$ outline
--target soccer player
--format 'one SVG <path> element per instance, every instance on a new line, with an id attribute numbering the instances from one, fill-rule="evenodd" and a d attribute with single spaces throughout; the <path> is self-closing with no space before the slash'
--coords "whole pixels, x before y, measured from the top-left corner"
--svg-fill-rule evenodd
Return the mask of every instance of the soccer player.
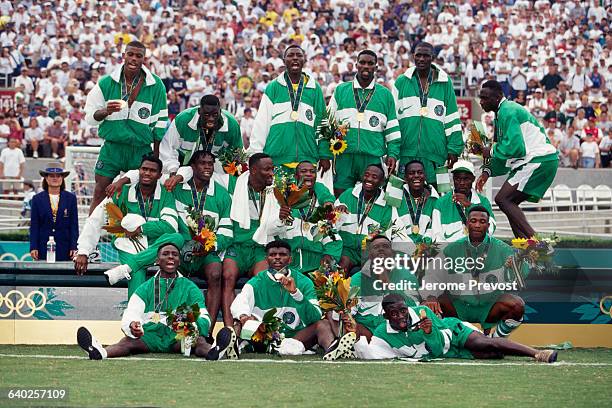
<path id="1" fill-rule="evenodd" d="M 200 334 L 191 351 L 198 357 L 204 357 L 208 360 L 218 360 L 225 356 L 230 360 L 238 357 L 234 350 L 236 335 L 231 328 L 224 327 L 217 333 L 215 345 L 209 344 L 202 335 L 209 332 L 210 320 L 202 292 L 192 281 L 177 272 L 180 262 L 180 249 L 170 242 L 159 247 L 156 263 L 161 267 L 157 274 L 139 286 L 123 314 L 121 322 L 125 337 L 116 344 L 103 348 L 100 344 L 85 327 L 80 327 L 77 332 L 77 341 L 80 347 L 88 353 L 90 359 L 98 360 L 151 352 L 156 353 L 179 353 L 182 347 L 176 339 L 176 334 L 168 325 L 166 312 L 184 304 L 190 306 L 197 304 L 200 309 L 200 315 L 196 321 L 196 325 Z"/>
<path id="2" fill-rule="evenodd" d="M 393 97 L 390 91 L 382 85 L 376 83 L 377 56 L 372 50 L 363 50 L 357 55 L 357 74 L 352 81 L 345 82 L 336 87 L 329 103 L 329 110 L 341 124 L 347 122 L 350 126 L 345 139 L 348 145 L 347 150 L 336 158 L 336 176 L 334 182 L 335 195 L 338 196 L 347 189 L 355 186 L 356 182 L 360 181 L 366 167 L 371 164 L 382 164 L 382 157 L 386 156 L 386 163 L 389 172 L 393 172 L 398 158 L 401 139 Z"/>
<path id="3" fill-rule="evenodd" d="M 439 197 L 436 189 L 432 188 L 426 181 L 425 174 L 425 168 L 422 162 L 418 160 L 414 160 L 406 164 L 404 171 L 404 179 L 405 183 L 402 191 L 403 195 L 402 202 L 399 208 L 392 207 L 392 219 L 396 221 L 396 226 L 400 232 L 392 239 L 404 241 L 408 238 L 413 242 L 417 243 L 421 242 L 428 233 L 431 226 L 431 219 L 436 202 Z"/>
<path id="4" fill-rule="evenodd" d="M 160 144 L 160 158 L 164 164 L 164 168 L 171 175 L 165 184 L 168 189 L 172 190 L 174 185 L 181 181 L 176 179 L 176 173 L 179 167 L 188 165 L 193 155 L 200 150 L 209 151 L 215 154 L 223 147 L 239 148 L 243 147 L 241 132 L 239 124 L 232 114 L 222 109 L 218 97 L 214 95 L 206 95 L 201 98 L 199 107 L 192 107 L 183 111 L 174 119 Z M 218 161 L 215 166 L 215 171 L 221 174 L 225 173 Z"/>
<path id="5" fill-rule="evenodd" d="M 349 273 L 354 266 L 360 267 L 362 263 L 362 240 L 375 229 L 382 231 L 387 230 L 391 223 L 391 208 L 387 205 L 381 188 L 385 180 L 383 168 L 379 165 L 368 165 L 365 170 L 362 179 L 362 183 L 357 185 L 353 188 L 346 190 L 336 201 L 336 208 L 345 213 L 338 223 L 338 230 L 343 242 L 342 258 L 339 265 Z"/>
<path id="6" fill-rule="evenodd" d="M 326 113 L 326 108 L 322 90 L 312 74 L 304 71 L 305 57 L 304 51 L 298 45 L 289 45 L 284 53 L 285 72 L 279 76 L 267 86 L 258 109 L 250 141 L 249 153 L 264 152 L 270 156 L 275 166 L 284 165 L 294 169 L 298 163 L 303 161 L 318 162 L 324 172 L 330 169 L 332 156 L 329 147 L 329 143 L 324 141 L 318 142 L 316 135 L 316 130 Z"/>
<path id="7" fill-rule="evenodd" d="M 291 258 L 291 248 L 287 242 L 278 240 L 271 242 L 266 246 L 266 250 L 269 267 L 247 282 L 240 293 L 235 299 L 231 306 L 232 315 L 236 318 L 235 327 L 236 333 L 241 334 L 242 326 L 249 320 L 261 321 L 266 312 L 273 308 L 277 309 L 277 317 L 281 318 L 284 324 L 282 330 L 286 337 L 282 342 L 279 349 L 280 355 L 300 355 L 317 344 L 325 350 L 324 360 L 334 360 L 341 357 L 351 349 L 346 346 L 355 335 L 351 334 L 339 340 L 335 339 L 331 324 L 328 320 L 321 320 L 321 312 L 316 295 L 313 282 L 309 278 L 297 271 L 290 268 Z"/>
<path id="8" fill-rule="evenodd" d="M 516 295 L 497 289 L 491 289 L 486 286 L 469 289 L 469 281 L 492 283 L 514 283 L 517 278 L 507 264 L 508 258 L 514 254 L 514 250 L 504 242 L 488 235 L 490 214 L 488 209 L 482 206 L 472 206 L 468 213 L 468 236 L 450 244 L 442 250 L 445 258 L 453 261 L 453 267 L 446 270 L 448 277 L 445 281 L 456 283 L 463 282 L 468 289 L 444 292 L 438 295 L 439 306 L 435 301 L 427 304 L 435 313 L 441 313 L 446 317 L 456 317 L 463 321 L 480 324 L 487 334 L 493 326 L 497 326 L 492 337 L 506 337 L 522 323 L 524 314 L 524 301 Z M 524 280 L 529 271 L 525 262 L 516 267 Z"/>
<path id="9" fill-rule="evenodd" d="M 350 324 L 350 319 L 354 318 L 356 325 L 356 330 L 360 335 L 370 339 L 374 330 L 384 321 L 382 307 L 382 300 L 385 295 L 391 293 L 403 293 L 407 302 L 412 306 L 416 306 L 420 298 L 418 291 L 418 281 L 414 273 L 409 268 L 385 267 L 385 259 L 395 259 L 395 252 L 392 247 L 391 241 L 385 235 L 376 235 L 368 242 L 368 260 L 360 271 L 351 277 L 351 288 L 359 287 L 359 302 L 354 311 L 353 316 L 341 316 L 346 324 Z M 412 283 L 414 290 L 410 290 L 407 286 L 408 282 Z"/>
<path id="10" fill-rule="evenodd" d="M 395 101 L 402 140 L 400 150 L 400 168 L 410 161 L 416 159 L 420 160 L 424 164 L 426 179 L 430 184 L 436 186 L 436 178 L 435 169 L 446 162 L 449 169 L 456 162 L 458 157 L 463 152 L 463 142 L 460 119 L 452 79 L 437 65 L 432 63 L 434 56 L 434 50 L 432 45 L 422 41 L 414 48 L 414 55 L 415 67 L 411 67 L 395 81 L 392 91 Z"/>
<path id="11" fill-rule="evenodd" d="M 467 212 L 472 205 L 481 205 L 485 207 L 491 215 L 491 220 L 489 224 L 489 234 L 492 235 L 495 230 L 495 221 L 492 215 L 493 213 L 490 203 L 486 197 L 476 192 L 472 187 L 475 179 L 474 166 L 471 162 L 464 160 L 459 160 L 454 165 L 451 171 L 453 176 L 454 191 L 449 192 L 437 200 L 432 215 L 431 227 L 428 233 L 431 239 L 437 242 L 454 242 L 468 235 L 467 216 Z"/>
<path id="12" fill-rule="evenodd" d="M 95 168 L 95 186 L 94 195 L 90 208 L 90 215 L 104 197 L 106 188 L 120 172 L 139 168 L 141 157 L 152 153 L 151 144 L 154 144 L 153 154 L 157 157 L 159 144 L 163 137 L 167 123 L 167 110 L 166 89 L 161 79 L 149 71 L 143 64 L 146 52 L 145 46 L 136 40 L 127 44 L 123 56 L 124 64 L 111 74 L 101 78 L 88 94 L 85 106 L 86 120 L 89 125 L 98 127 L 98 136 L 104 140 Z"/>
<path id="13" fill-rule="evenodd" d="M 88 257 L 95 249 L 100 237 L 101 231 L 105 221 L 106 204 L 112 202 L 120 208 L 124 216 L 121 224 L 127 231 L 124 237 L 113 237 L 113 246 L 118 250 L 120 263 L 129 265 L 132 272 L 122 275 L 105 273 L 111 285 L 124 277 L 129 280 L 128 285 L 128 299 L 145 280 L 145 269 L 138 267 L 135 257 L 142 249 L 155 244 L 159 245 L 163 242 L 173 242 L 179 247 L 183 245 L 183 239 L 178 232 L 178 216 L 175 204 L 175 200 L 171 193 L 166 191 L 158 181 L 161 176 L 162 164 L 158 158 L 151 156 L 146 156 L 142 159 L 139 171 L 139 183 L 129 186 L 124 186 L 120 195 L 116 195 L 111 199 L 107 198 L 101 202 L 87 219 L 77 243 L 77 255 L 75 259 L 75 269 L 78 275 L 82 275 L 87 272 Z"/>
<path id="14" fill-rule="evenodd" d="M 233 244 L 227 249 L 223 263 L 223 284 L 222 307 L 225 326 L 231 326 L 233 322 L 230 307 L 235 296 L 234 291 L 236 282 L 240 275 L 255 275 L 268 267 L 264 245 L 273 240 L 275 230 L 268 228 L 274 221 L 278 221 L 279 206 L 271 188 L 274 177 L 274 168 L 271 157 L 263 153 L 256 153 L 249 158 L 249 170 L 237 178 L 230 177 L 229 193 L 232 199 L 230 214 L 234 238 Z"/>
<path id="15" fill-rule="evenodd" d="M 222 264 L 219 255 L 229 247 L 233 241 L 232 225 L 229 216 L 231 200 L 227 190 L 213 179 L 215 157 L 210 151 L 199 150 L 190 158 L 190 165 L 193 176 L 189 181 L 178 184 L 172 193 L 176 201 L 176 206 L 178 214 L 178 230 L 186 243 L 181 249 L 181 264 L 180 271 L 187 276 L 203 273 L 207 281 L 207 293 L 206 298 L 207 308 L 211 314 L 211 331 L 215 324 L 221 303 L 222 277 Z M 212 250 L 206 250 L 192 239 L 192 233 L 187 224 L 190 211 L 195 211 L 200 214 L 212 217 L 215 225 L 216 242 Z M 131 272 L 132 268 L 139 270 L 154 263 L 157 247 L 154 245 L 134 256 L 131 266 L 127 264 L 120 265 L 108 271 L 107 275 L 118 274 L 122 276 Z M 130 182 L 134 184 L 138 182 L 138 172 L 130 171 L 121 179 L 111 185 L 116 190 L 121 191 L 123 184 Z"/>
<path id="16" fill-rule="evenodd" d="M 322 183 L 316 182 L 316 167 L 311 163 L 306 161 L 300 163 L 296 169 L 296 180 L 308 187 L 308 194 L 310 198 L 308 207 L 303 209 L 292 209 L 288 207 L 280 207 L 279 218 L 282 221 L 292 218 L 293 220 L 290 225 L 284 225 L 281 235 L 288 242 L 292 249 L 292 261 L 291 268 L 307 273 L 315 270 L 325 263 L 329 264 L 339 262 L 342 250 L 342 241 L 337 232 L 333 231 L 333 238 L 327 235 L 316 241 L 312 229 L 316 227 L 316 223 L 309 222 L 314 212 L 320 207 L 325 206 L 333 208 L 335 198 L 327 188 Z"/>
<path id="17" fill-rule="evenodd" d="M 483 165 L 483 171 L 476 184 L 476 189 L 481 192 L 489 177 L 503 175 L 509 172 L 509 176 L 495 197 L 495 201 L 508 219 L 515 237 L 532 238 L 536 231 L 531 227 L 519 205 L 525 201 L 538 202 L 553 182 L 558 166 L 558 152 L 547 137 L 543 127 L 533 115 L 520 105 L 505 98 L 501 86 L 497 81 L 492 80 L 484 83 L 480 93 L 480 103 L 484 111 L 495 113 L 496 117 L 494 122 L 495 128 L 494 137 L 495 143 L 492 148 L 485 148 L 482 152 L 484 159 L 490 159 L 490 163 Z"/>
<path id="18" fill-rule="evenodd" d="M 439 319 L 427 306 L 410 307 L 406 304 L 402 296 L 398 294 L 389 294 L 383 300 L 382 305 L 386 321 L 377 327 L 369 343 L 366 338 L 356 335 L 359 339 L 354 345 L 356 357 L 364 359 L 387 359 L 401 357 L 420 359 L 425 358 L 437 358 L 444 357 L 448 358 L 481 359 L 502 358 L 507 355 L 533 357 L 537 362 L 552 363 L 557 360 L 557 351 L 551 350 L 538 350 L 503 338 L 491 338 L 483 335 L 473 327 L 455 318 Z M 350 325 L 346 330 L 351 330 Z"/>

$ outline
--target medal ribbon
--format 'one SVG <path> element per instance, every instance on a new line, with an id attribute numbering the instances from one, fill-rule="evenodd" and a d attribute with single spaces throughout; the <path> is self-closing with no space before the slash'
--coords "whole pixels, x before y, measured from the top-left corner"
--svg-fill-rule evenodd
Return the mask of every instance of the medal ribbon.
<path id="1" fill-rule="evenodd" d="M 353 86 L 353 93 L 356 106 L 357 110 L 359 113 L 363 113 L 365 110 L 373 95 L 375 91 L 375 85 L 369 93 L 368 93 L 367 89 L 364 89 L 364 93 L 365 97 L 363 101 L 359 98 L 359 93 L 357 88 Z"/>
<path id="2" fill-rule="evenodd" d="M 191 189 L 192 195 L 192 199 L 194 207 L 199 213 L 202 213 L 207 198 L 206 194 L 207 188 L 205 185 L 201 192 L 198 192 L 192 177 L 188 183 Z"/>
<path id="3" fill-rule="evenodd" d="M 411 194 L 404 189 L 403 192 L 406 200 L 412 223 L 412 225 L 419 225 L 420 216 L 426 200 L 418 200 L 416 212 L 416 216 L 414 209 L 412 201 L 413 199 Z"/>
<path id="4" fill-rule="evenodd" d="M 154 281 L 154 309 L 155 313 L 159 313 L 162 305 L 160 300 L 161 296 L 161 288 L 160 281 L 161 277 L 158 275 Z M 173 289 L 175 285 L 177 279 L 175 276 L 169 286 L 167 286 L 164 297 L 164 302 L 167 308 L 168 297 L 170 293 Z"/>
<path id="5" fill-rule="evenodd" d="M 214 145 L 214 142 L 216 131 L 210 131 L 210 135 L 207 135 L 202 122 L 201 116 L 198 125 L 200 138 L 199 142 L 202 147 L 204 151 L 211 152 Z"/>
<path id="6" fill-rule="evenodd" d="M 302 208 L 298 209 L 299 212 L 303 221 L 307 221 L 310 217 L 316 205 L 317 200 L 316 195 L 317 194 L 313 194 L 309 206 L 308 211 L 306 214 Z"/>
<path id="7" fill-rule="evenodd" d="M 363 188 L 359 196 L 358 203 L 357 213 L 358 223 L 360 230 L 367 216 L 372 208 L 374 203 L 376 199 L 380 193 L 380 189 L 378 192 L 372 199 L 370 199 L 366 205 L 363 215 L 361 217 L 361 212 L 365 198 Z"/>
<path id="8" fill-rule="evenodd" d="M 486 245 L 484 243 L 480 245 L 485 245 L 485 248 L 481 256 L 483 265 L 486 261 L 490 247 L 488 242 Z M 471 246 L 470 248 L 469 237 L 468 240 L 466 244 L 466 251 L 467 257 L 476 260 L 478 256 L 473 256 Z M 475 278 L 479 276 L 479 274 L 483 271 L 480 269 L 476 269 L 476 265 L 474 267 L 470 269 L 471 276 Z M 478 255 L 478 251 L 476 248 L 476 255 Z M 476 264 L 476 262 L 473 263 Z M 483 268 L 484 270 L 484 265 Z"/>
<path id="9" fill-rule="evenodd" d="M 255 193 L 253 189 L 249 186 L 248 188 L 249 198 L 253 203 L 255 207 L 258 214 L 259 219 L 261 219 L 262 212 L 265 201 L 265 190 L 260 193 L 259 194 L 259 200 L 257 200 L 255 196 Z M 258 206 L 258 201 L 259 201 L 259 205 Z"/>
<path id="10" fill-rule="evenodd" d="M 293 91 L 293 84 L 287 72 L 285 72 L 285 78 L 290 98 L 291 103 L 292 111 L 297 112 L 299 108 L 300 101 L 303 93 L 305 83 L 304 82 L 304 75 L 301 73 L 300 78 L 298 85 L 297 91 Z"/>
<path id="11" fill-rule="evenodd" d="M 427 92 L 424 91 L 421 85 L 421 81 L 417 73 L 417 81 L 421 106 L 421 107 L 425 107 L 427 106 L 428 94 L 433 78 L 432 69 L 430 68 L 427 79 Z"/>
<path id="12" fill-rule="evenodd" d="M 138 202 L 141 215 L 147 220 L 148 216 L 148 214 L 150 214 L 152 208 L 153 202 L 153 196 L 151 196 L 146 200 L 145 201 L 143 197 L 139 186 L 138 184 L 136 187 L 136 195 Z"/>
<path id="13" fill-rule="evenodd" d="M 133 80 L 130 88 L 130 92 L 128 94 L 127 87 L 127 81 L 125 77 L 125 74 L 123 72 L 123 79 L 121 82 L 121 99 L 127 102 L 132 93 L 136 87 L 140 79 L 140 70 L 135 76 Z"/>
<path id="14" fill-rule="evenodd" d="M 467 219 L 464 208 L 463 207 L 460 203 L 455 202 L 455 205 L 458 211 L 462 222 L 464 226 L 467 226 Z"/>

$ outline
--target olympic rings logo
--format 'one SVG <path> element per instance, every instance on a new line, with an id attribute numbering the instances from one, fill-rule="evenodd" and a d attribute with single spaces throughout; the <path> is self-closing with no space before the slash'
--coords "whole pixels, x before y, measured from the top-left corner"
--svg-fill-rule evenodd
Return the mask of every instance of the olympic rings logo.
<path id="1" fill-rule="evenodd" d="M 603 314 L 606 315 L 610 316 L 612 319 L 612 304 L 610 307 L 608 311 L 606 311 L 604 304 L 607 300 L 612 300 L 612 295 L 607 295 L 609 296 L 604 296 L 600 301 L 600 309 Z"/>
<path id="2" fill-rule="evenodd" d="M 12 290 L 3 296 L 0 292 L 0 317 L 4 318 L 9 316 L 13 313 L 17 313 L 21 318 L 28 318 L 34 315 L 35 312 L 44 309 L 47 300 L 45 294 L 38 290 L 32 291 L 26 296 L 20 291 L 16 290 Z M 36 304 L 34 298 L 38 294 L 41 298 L 39 304 Z M 15 294 L 15 303 L 10 297 Z M 2 312 L 3 309 L 7 309 L 9 312 Z M 25 305 L 25 314 L 23 311 Z"/>

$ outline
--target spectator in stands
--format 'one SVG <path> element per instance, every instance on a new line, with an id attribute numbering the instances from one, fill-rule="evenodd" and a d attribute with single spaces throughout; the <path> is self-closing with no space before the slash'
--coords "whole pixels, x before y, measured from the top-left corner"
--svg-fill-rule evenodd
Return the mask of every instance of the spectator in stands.
<path id="1" fill-rule="evenodd" d="M 21 216 L 28 219 L 30 218 L 31 208 L 31 203 L 33 198 L 37 191 L 36 190 L 33 182 L 29 180 L 25 180 L 23 184 L 24 184 L 22 209 L 20 213 Z"/>
<path id="2" fill-rule="evenodd" d="M 53 125 L 47 128 L 45 132 L 44 139 L 44 144 L 50 147 L 51 152 L 51 156 L 55 159 L 59 158 L 64 156 L 64 151 L 66 139 L 66 134 L 65 130 L 62 125 L 63 121 L 61 117 L 56 117 L 53 122 Z"/>
<path id="3" fill-rule="evenodd" d="M 40 145 L 44 138 L 44 133 L 43 129 L 39 126 L 37 117 L 32 117 L 29 122 L 29 127 L 25 131 L 26 151 L 31 151 L 32 158 L 37 158 L 44 153 L 42 153 L 42 149 Z"/>
<path id="4" fill-rule="evenodd" d="M 0 149 L 2 149 L 7 146 L 9 135 L 10 137 L 10 128 L 6 123 L 5 115 L 4 114 L 0 114 Z"/>
<path id="5" fill-rule="evenodd" d="M 46 260 L 47 254 L 47 243 L 52 235 L 56 243 L 56 261 L 70 261 L 76 252 L 78 233 L 79 235 L 77 200 L 75 194 L 65 191 L 65 177 L 71 172 L 63 170 L 58 163 L 52 163 L 49 167 L 40 171 L 43 181 L 42 185 L 43 191 L 35 195 L 32 199 L 31 209 L 30 240 L 30 255 L 35 260 Z"/>
<path id="6" fill-rule="evenodd" d="M 527 106 L 529 111 L 538 119 L 541 120 L 544 118 L 547 108 L 547 100 L 543 96 L 543 92 L 541 88 L 537 88 L 533 96 L 529 101 Z"/>
<path id="7" fill-rule="evenodd" d="M 585 138 L 580 147 L 581 157 L 581 164 L 583 168 L 591 168 L 600 167 L 599 160 L 599 148 L 597 143 L 593 141 L 593 134 L 587 133 Z"/>
<path id="8" fill-rule="evenodd" d="M 574 135 L 575 130 L 571 125 L 565 133 L 565 135 L 558 147 L 558 149 L 560 156 L 560 165 L 564 167 L 569 167 L 578 168 L 579 163 L 580 151 L 580 147 L 579 138 Z"/>
<path id="9" fill-rule="evenodd" d="M 245 150 L 249 147 L 250 137 L 255 121 L 250 108 L 244 108 L 244 114 L 240 121 L 240 127 L 242 131 L 242 138 Z"/>
<path id="10" fill-rule="evenodd" d="M 585 115 L 586 112 L 584 108 L 580 108 L 575 112 L 577 113 L 576 117 L 572 122 L 572 126 L 574 126 L 576 130 L 580 132 L 587 125 L 588 121 Z"/>
<path id="11" fill-rule="evenodd" d="M 543 87 L 547 91 L 554 89 L 556 89 L 559 84 L 563 79 L 558 73 L 558 65 L 555 63 L 551 65 L 550 64 L 548 73 L 546 74 L 540 82 Z"/>
<path id="12" fill-rule="evenodd" d="M 8 147 L 4 148 L 0 153 L 0 179 L 9 179 L 20 180 L 23 176 L 25 158 L 21 149 L 20 148 L 20 141 L 15 138 L 9 138 L 8 143 Z M 22 189 L 21 183 L 13 182 L 5 182 L 3 188 L 3 193 L 7 194 L 11 193 L 16 194 Z"/>
<path id="13" fill-rule="evenodd" d="M 612 156 L 612 133 L 608 131 L 607 133 L 607 137 L 602 138 L 601 142 L 599 143 L 599 147 L 601 159 L 601 167 L 606 168 L 610 167 L 610 164 Z"/>
<path id="14" fill-rule="evenodd" d="M 592 141 L 597 144 L 601 141 L 602 137 L 602 133 L 600 129 L 596 126 L 596 117 L 589 117 L 588 120 L 587 125 L 582 129 L 580 137 L 582 141 L 585 141 L 587 136 L 588 135 L 592 136 Z"/>

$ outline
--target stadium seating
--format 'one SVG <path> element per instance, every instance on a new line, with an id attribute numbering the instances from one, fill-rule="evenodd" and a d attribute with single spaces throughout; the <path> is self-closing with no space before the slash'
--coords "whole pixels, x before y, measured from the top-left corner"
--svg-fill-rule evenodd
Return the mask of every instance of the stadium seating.
<path id="1" fill-rule="evenodd" d="M 574 202 L 571 189 L 565 184 L 559 184 L 554 186 L 552 192 L 554 204 L 554 211 L 560 211 L 565 208 L 567 208 L 571 211 L 574 207 Z"/>
<path id="2" fill-rule="evenodd" d="M 609 186 L 605 185 L 597 185 L 594 190 L 594 197 L 596 205 L 596 209 L 607 209 L 612 208 L 612 190 Z"/>

